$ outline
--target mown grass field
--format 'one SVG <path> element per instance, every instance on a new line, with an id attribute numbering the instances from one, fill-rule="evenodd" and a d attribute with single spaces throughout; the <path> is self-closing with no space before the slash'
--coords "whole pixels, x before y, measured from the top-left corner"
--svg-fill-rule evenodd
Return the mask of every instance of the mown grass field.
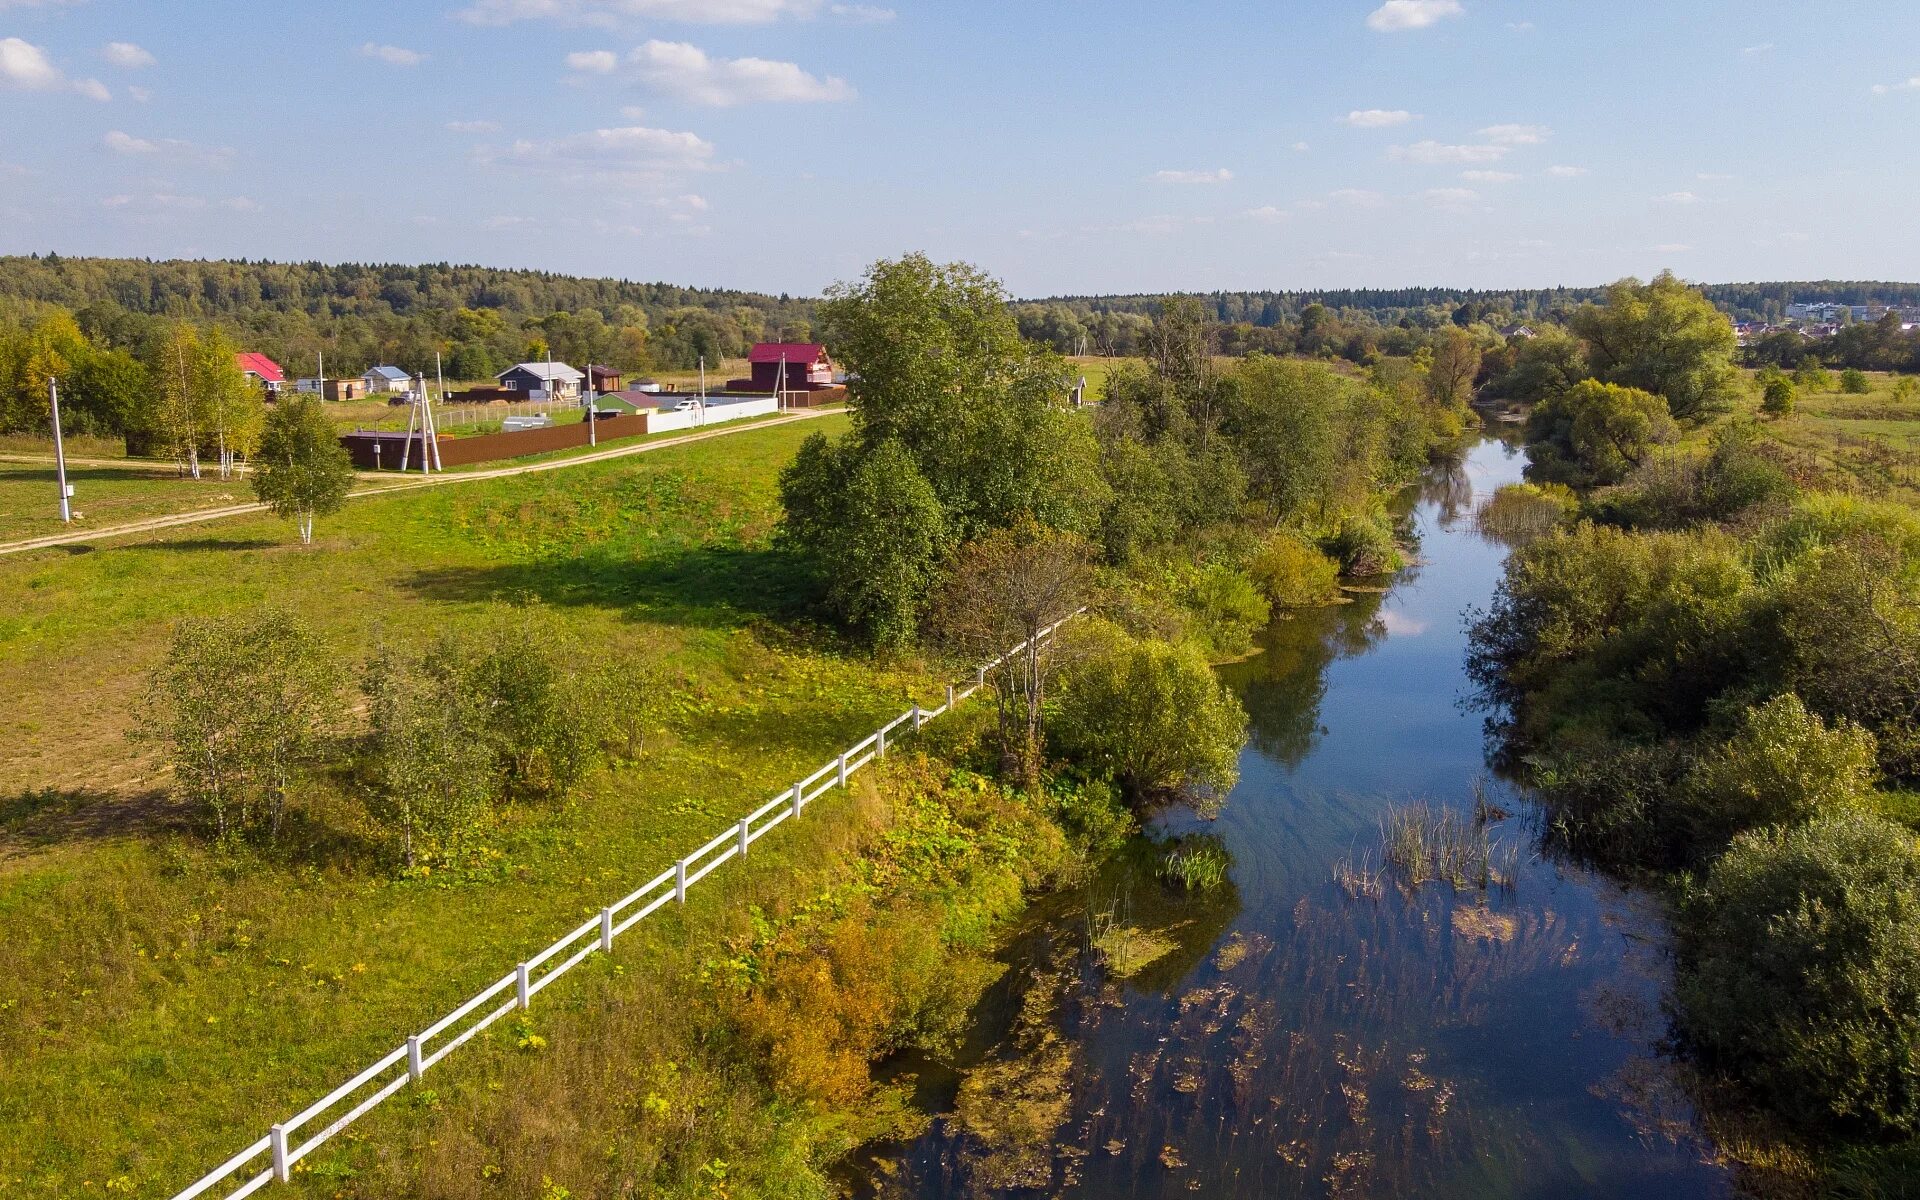
<path id="1" fill-rule="evenodd" d="M 1750 387 L 1737 404 L 1734 417 L 1756 420 L 1768 436 L 1807 458 L 1823 470 L 1849 477 L 1864 490 L 1920 504 L 1920 398 L 1902 399 L 1894 393 L 1900 375 L 1870 373 L 1871 392 L 1861 395 L 1798 389 L 1793 413 L 1774 419 L 1760 413 L 1757 389 Z"/>
<path id="2" fill-rule="evenodd" d="M 808 434 L 840 424 L 831 417 L 563 471 L 360 500 L 321 525 L 309 550 L 278 520 L 242 518 L 127 544 L 43 552 L 0 561 L 0 687 L 10 699 L 0 716 L 0 926 L 9 931 L 0 998 L 0 1194 L 168 1194 L 595 910 L 905 706 L 938 690 L 914 664 L 875 665 L 803 630 L 800 586 L 767 542 L 777 514 L 776 473 Z M 179 617 L 234 614 L 264 603 L 296 608 L 320 627 L 350 671 L 377 638 L 422 642 L 450 632 L 485 639 L 554 630 L 576 640 L 593 662 L 645 677 L 647 749 L 641 760 L 600 773 L 563 807 L 506 812 L 479 855 L 458 869 L 407 880 L 338 782 L 315 785 L 285 846 L 236 860 L 214 852 L 167 800 L 151 753 L 126 738 L 143 680 Z M 784 856 L 821 853 L 810 834 L 771 840 L 752 872 L 718 875 L 688 914 L 736 912 L 742 894 L 764 898 Z M 637 940 L 683 938 L 681 917 L 669 915 Z"/>
<path id="3" fill-rule="evenodd" d="M 201 480 L 184 479 L 137 462 L 124 467 L 69 465 L 66 478 L 76 491 L 72 501 L 74 525 L 65 527 L 59 517 L 56 469 L 51 462 L 34 463 L 0 460 L 0 543 L 59 533 L 68 528 L 78 531 L 111 526 L 151 517 L 252 502 L 255 498 L 246 479 L 218 480 L 217 472 L 207 471 Z"/>

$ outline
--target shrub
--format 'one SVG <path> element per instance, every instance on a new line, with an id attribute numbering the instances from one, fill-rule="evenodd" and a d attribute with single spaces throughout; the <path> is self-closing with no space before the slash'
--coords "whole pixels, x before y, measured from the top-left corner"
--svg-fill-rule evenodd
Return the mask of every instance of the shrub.
<path id="1" fill-rule="evenodd" d="M 1869 802 L 1877 773 L 1874 735 L 1842 718 L 1830 727 L 1789 692 L 1747 712 L 1739 732 L 1721 748 L 1705 757 L 1687 777 L 1684 793 L 1692 841 L 1702 848 L 1719 848 L 1739 832 L 1766 825 L 1799 823 L 1828 810 L 1861 807 Z"/>
<path id="2" fill-rule="evenodd" d="M 1910 1134 L 1920 1129 L 1920 853 L 1910 832 L 1876 817 L 1850 813 L 1822 817 L 1803 827 L 1742 834 L 1684 906 L 1680 923 L 1680 962 L 1676 988 L 1681 1028 L 1708 1061 L 1726 1070 L 1787 1117 L 1803 1123 L 1857 1131 Z"/>
<path id="3" fill-rule="evenodd" d="M 1048 717 L 1048 738 L 1056 751 L 1081 764 L 1091 774 L 1112 779 L 1129 799 L 1139 804 L 1182 799 L 1204 814 L 1213 814 L 1237 778 L 1237 757 L 1246 735 L 1246 716 L 1233 694 L 1217 680 L 1198 649 L 1153 641 L 1137 641 L 1107 622 L 1089 621 L 1074 628 L 1071 653 L 1076 660 L 1062 676 L 1058 703 Z"/>
<path id="4" fill-rule="evenodd" d="M 1289 532 L 1279 532 L 1268 538 L 1250 564 L 1249 571 L 1254 583 L 1272 604 L 1284 608 L 1312 607 L 1326 604 L 1338 596 L 1339 564 L 1297 535 Z"/>
<path id="5" fill-rule="evenodd" d="M 1350 515 L 1343 519 L 1333 533 L 1322 541 L 1321 548 L 1338 563 L 1342 574 L 1352 576 L 1376 576 L 1390 573 L 1401 568 L 1402 559 L 1385 517 Z"/>
<path id="6" fill-rule="evenodd" d="M 363 675 L 362 688 L 368 704 L 369 726 L 361 766 L 374 814 L 398 828 L 402 864 L 412 869 L 423 855 L 430 858 L 458 849 L 496 795 L 498 777 L 485 734 L 480 700 L 454 668 L 458 661 L 451 645 L 444 645 L 419 659 L 385 649 L 375 655 Z"/>
<path id="7" fill-rule="evenodd" d="M 531 623 L 500 638 L 494 648 L 462 665 L 460 685 L 475 704 L 484 742 L 491 751 L 506 799 L 552 801 L 566 794 L 598 761 L 610 726 L 594 679 L 566 664 L 563 646 L 555 646 L 551 634 Z"/>
<path id="8" fill-rule="evenodd" d="M 1679 432 L 1665 398 L 1648 392 L 1589 379 L 1541 402 L 1529 417 L 1526 429 L 1534 463 L 1531 473 L 1542 479 L 1577 484 L 1604 484 L 1618 482 L 1648 457 L 1655 446 L 1676 442 Z"/>
<path id="9" fill-rule="evenodd" d="M 1251 649 L 1253 636 L 1271 620 L 1271 609 L 1267 600 L 1246 575 L 1225 565 L 1213 564 L 1201 569 L 1186 587 L 1184 600 L 1192 615 L 1192 630 L 1213 657 L 1223 659 L 1243 655 Z"/>
<path id="10" fill-rule="evenodd" d="M 1840 380 L 1840 389 L 1843 393 L 1851 395 L 1865 395 L 1871 391 L 1871 384 L 1867 375 L 1861 370 L 1850 368 L 1841 373 Z"/>
<path id="11" fill-rule="evenodd" d="M 1770 417 L 1783 417 L 1791 414 L 1795 406 L 1796 396 L 1793 382 L 1784 375 L 1777 375 L 1768 379 L 1765 383 L 1761 401 L 1761 411 Z"/>

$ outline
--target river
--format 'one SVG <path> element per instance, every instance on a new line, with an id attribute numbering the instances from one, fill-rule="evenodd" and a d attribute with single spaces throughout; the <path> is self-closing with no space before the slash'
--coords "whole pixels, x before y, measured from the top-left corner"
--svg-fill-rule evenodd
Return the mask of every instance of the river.
<path id="1" fill-rule="evenodd" d="M 1003 954 L 1009 970 L 981 1005 L 971 1043 L 952 1059 L 895 1063 L 932 1118 L 918 1140 L 871 1149 L 856 1166 L 855 1191 L 880 1198 L 1011 1195 L 1109 1197 L 1712 1197 L 1732 1194 L 1731 1178 L 1696 1132 L 1693 1110 L 1661 1055 L 1664 925 L 1656 905 L 1604 877 L 1540 856 L 1527 800 L 1489 777 L 1482 715 L 1466 707 L 1464 610 L 1490 600 L 1506 551 L 1476 531 L 1473 505 L 1522 473 L 1522 451 L 1489 437 L 1408 493 L 1418 558 L 1382 591 L 1273 624 L 1256 656 L 1221 669 L 1252 717 L 1238 784 L 1217 821 L 1170 813 L 1084 887 L 1038 902 Z M 1479 803 L 1509 879 L 1489 887 L 1336 881 L 1336 865 L 1381 866 L 1383 814 L 1416 799 L 1472 814 Z M 1221 847 L 1231 860 L 1228 882 L 1194 897 L 1163 884 L 1156 871 L 1171 844 Z M 1143 931 L 1123 979 L 1088 944 L 1118 930 Z"/>

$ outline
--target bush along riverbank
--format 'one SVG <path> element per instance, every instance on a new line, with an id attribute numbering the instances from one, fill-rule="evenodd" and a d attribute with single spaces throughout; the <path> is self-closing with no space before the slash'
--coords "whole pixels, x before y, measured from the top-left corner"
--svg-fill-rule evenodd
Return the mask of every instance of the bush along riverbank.
<path id="1" fill-rule="evenodd" d="M 1920 810 L 1913 791 L 1920 779 L 1920 513 L 1820 488 L 1822 481 L 1736 425 L 1700 425 L 1680 448 L 1639 453 L 1573 503 L 1550 489 L 1515 490 L 1494 515 L 1526 527 L 1492 607 L 1474 618 L 1469 669 L 1495 718 L 1508 757 L 1540 788 L 1549 813 L 1547 840 L 1558 848 L 1664 885 L 1676 903 L 1675 1029 L 1715 1102 L 1706 1106 L 1724 1147 L 1781 1194 L 1915 1195 L 1920 1182 Z M 1534 421 L 1531 438 L 1559 439 L 1554 421 Z M 1635 401 L 1664 418 L 1664 400 L 1648 393 Z M 1564 478 L 1565 445 L 1544 459 Z"/>

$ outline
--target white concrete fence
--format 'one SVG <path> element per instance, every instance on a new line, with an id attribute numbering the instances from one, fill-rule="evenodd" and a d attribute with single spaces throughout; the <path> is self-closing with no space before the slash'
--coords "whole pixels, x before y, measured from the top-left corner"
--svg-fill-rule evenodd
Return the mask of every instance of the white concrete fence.
<path id="1" fill-rule="evenodd" d="M 451 1053 L 508 1014 L 529 1008 L 535 995 L 596 953 L 611 953 L 616 938 L 668 904 L 684 904 L 689 889 L 731 859 L 746 856 L 751 845 L 835 787 L 844 787 L 855 772 L 886 755 L 890 734 L 909 723 L 915 731 L 984 687 L 988 673 L 1029 648 L 1024 641 L 977 670 L 974 681 L 963 688 L 946 687 L 946 703 L 929 711 L 915 705 L 711 839 L 707 843 L 525 961 L 322 1098 L 287 1119 L 178 1194 L 173 1200 L 192 1200 L 239 1179 L 239 1186 L 224 1194 L 224 1200 L 241 1200 L 275 1181 L 287 1182 L 294 1165 L 362 1116 L 422 1076 Z M 1084 607 L 1041 630 L 1032 641 L 1035 645 L 1083 611 Z"/>

